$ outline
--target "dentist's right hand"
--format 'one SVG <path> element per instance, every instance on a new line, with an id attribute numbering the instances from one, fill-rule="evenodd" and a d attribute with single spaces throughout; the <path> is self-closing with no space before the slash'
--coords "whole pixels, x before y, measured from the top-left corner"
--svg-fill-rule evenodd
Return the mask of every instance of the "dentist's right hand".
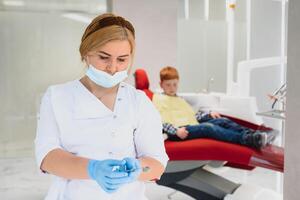
<path id="1" fill-rule="evenodd" d="M 87 166 L 88 174 L 91 179 L 95 180 L 101 187 L 102 189 L 108 193 L 112 193 L 114 192 L 120 187 L 124 184 L 131 182 L 131 178 L 128 175 L 128 173 L 117 170 L 113 170 L 115 166 L 120 166 L 124 165 L 126 161 L 122 160 L 118 160 L 109 159 L 105 160 L 89 160 L 88 167 Z"/>

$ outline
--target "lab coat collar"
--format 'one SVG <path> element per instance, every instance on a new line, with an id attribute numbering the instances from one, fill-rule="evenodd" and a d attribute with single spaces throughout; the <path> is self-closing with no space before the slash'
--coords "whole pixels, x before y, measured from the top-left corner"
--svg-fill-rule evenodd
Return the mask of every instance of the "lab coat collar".
<path id="1" fill-rule="evenodd" d="M 77 119 L 100 118 L 112 116 L 114 112 L 109 109 L 99 100 L 78 80 L 75 88 L 74 95 L 74 118 Z M 119 96 L 120 88 L 124 87 L 125 86 L 121 83 L 118 90 L 118 94 Z M 116 100 L 115 107 L 116 107 L 117 102 Z"/>

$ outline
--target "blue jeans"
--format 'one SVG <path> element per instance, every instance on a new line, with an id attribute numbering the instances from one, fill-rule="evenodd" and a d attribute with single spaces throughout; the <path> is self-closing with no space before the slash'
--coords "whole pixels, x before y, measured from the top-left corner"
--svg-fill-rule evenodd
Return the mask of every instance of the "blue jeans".
<path id="1" fill-rule="evenodd" d="M 245 139 L 245 135 L 254 132 L 250 129 L 242 126 L 227 118 L 218 118 L 216 119 L 210 119 L 197 125 L 189 125 L 185 126 L 187 131 L 189 132 L 188 137 L 183 140 L 187 140 L 199 138 L 210 138 L 223 141 L 240 144 L 244 145 L 247 143 Z M 169 140 L 175 141 L 179 141 L 182 140 L 177 135 L 173 135 L 169 137 Z"/>

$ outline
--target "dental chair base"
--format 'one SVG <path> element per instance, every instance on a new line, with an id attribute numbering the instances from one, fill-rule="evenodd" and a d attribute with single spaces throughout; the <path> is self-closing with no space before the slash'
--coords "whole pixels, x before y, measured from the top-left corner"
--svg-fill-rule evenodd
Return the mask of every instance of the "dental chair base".
<path id="1" fill-rule="evenodd" d="M 219 200 L 223 199 L 227 194 L 231 194 L 241 185 L 232 182 L 223 178 L 202 168 L 209 162 L 201 161 L 170 161 L 165 172 L 162 176 L 160 180 L 157 181 L 157 184 L 169 187 L 182 192 L 196 199 L 203 200 Z"/>

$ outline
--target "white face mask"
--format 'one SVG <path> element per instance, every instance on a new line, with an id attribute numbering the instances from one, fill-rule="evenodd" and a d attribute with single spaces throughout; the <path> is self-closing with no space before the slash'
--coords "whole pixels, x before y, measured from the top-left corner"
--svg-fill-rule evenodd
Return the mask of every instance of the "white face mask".
<path id="1" fill-rule="evenodd" d="M 92 81 L 98 85 L 106 88 L 110 88 L 113 87 L 118 84 L 124 80 L 128 77 L 128 73 L 127 70 L 122 70 L 124 71 L 117 72 L 113 75 L 111 75 L 103 71 L 96 69 L 94 66 L 90 65 L 89 66 L 89 67 L 86 73 L 86 74 Z"/>

